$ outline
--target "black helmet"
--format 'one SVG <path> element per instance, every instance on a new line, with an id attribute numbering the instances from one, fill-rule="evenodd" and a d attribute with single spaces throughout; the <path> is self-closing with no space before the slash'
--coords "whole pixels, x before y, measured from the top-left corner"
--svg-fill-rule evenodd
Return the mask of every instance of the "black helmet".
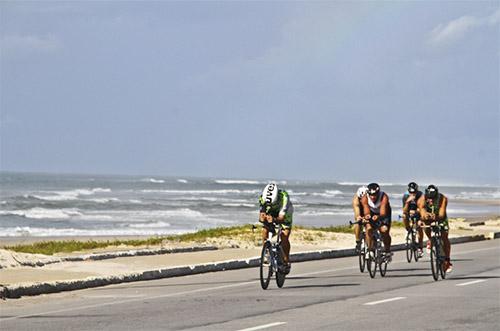
<path id="1" fill-rule="evenodd" d="M 425 197 L 433 199 L 438 196 L 438 189 L 434 184 L 433 186 L 432 184 L 428 186 L 425 191 Z"/>
<path id="2" fill-rule="evenodd" d="M 418 190 L 418 184 L 414 182 L 410 182 L 408 185 L 408 192 L 411 193 L 416 193 Z"/>
<path id="3" fill-rule="evenodd" d="M 380 186 L 376 183 L 370 183 L 368 186 L 368 194 L 371 195 L 377 195 L 380 191 Z"/>

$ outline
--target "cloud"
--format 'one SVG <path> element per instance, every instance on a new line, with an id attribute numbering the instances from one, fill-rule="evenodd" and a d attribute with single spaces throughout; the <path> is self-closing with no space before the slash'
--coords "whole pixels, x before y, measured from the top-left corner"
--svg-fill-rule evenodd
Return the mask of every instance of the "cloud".
<path id="1" fill-rule="evenodd" d="M 62 42 L 53 35 L 41 36 L 29 35 L 25 36 L 13 35 L 8 35 L 1 37 L 0 42 L 0 48 L 3 55 L 35 52 L 42 53 L 52 53 L 57 51 L 62 48 Z"/>
<path id="2" fill-rule="evenodd" d="M 430 32 L 428 40 L 429 44 L 433 46 L 449 45 L 461 39 L 470 31 L 479 27 L 486 26 L 494 26 L 500 23 L 500 9 L 497 9 L 494 13 L 486 17 L 464 16 L 453 20 L 447 23 L 442 23 L 438 25 Z"/>

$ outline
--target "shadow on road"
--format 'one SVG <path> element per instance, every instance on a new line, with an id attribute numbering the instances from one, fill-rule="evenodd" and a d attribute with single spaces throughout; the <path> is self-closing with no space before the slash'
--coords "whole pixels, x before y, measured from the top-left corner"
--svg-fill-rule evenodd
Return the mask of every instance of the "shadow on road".
<path id="1" fill-rule="evenodd" d="M 291 289 L 310 288 L 329 288 L 334 287 L 353 286 L 358 286 L 361 284 L 357 283 L 354 283 L 350 284 L 327 284 L 319 285 L 321 284 L 309 285 L 291 286 L 286 286 L 286 288 Z"/>
<path id="2" fill-rule="evenodd" d="M 400 274 L 394 275 L 389 273 L 391 272 L 388 269 L 387 276 L 386 274 L 385 278 L 400 278 L 417 277 L 429 277 L 433 275 L 430 272 L 426 274 Z"/>
<path id="3" fill-rule="evenodd" d="M 128 289 L 141 288 L 160 288 L 167 287 L 182 286 L 205 285 L 231 284 L 236 283 L 240 283 L 244 282 L 251 281 L 259 282 L 259 277 L 254 279 L 243 280 L 237 281 L 230 281 L 210 282 L 206 282 L 184 283 L 177 283 L 157 285 L 134 285 L 124 286 L 120 284 L 116 287 L 110 287 L 94 288 L 93 290 L 99 291 L 116 290 Z M 146 282 L 154 281 L 155 280 L 150 280 Z M 157 281 L 162 279 L 156 279 Z"/>
<path id="4" fill-rule="evenodd" d="M 430 268 L 426 267 L 428 268 L 417 268 L 401 269 L 394 269 L 388 268 L 387 270 L 388 272 L 401 271 L 414 271 L 429 270 L 430 272 Z"/>

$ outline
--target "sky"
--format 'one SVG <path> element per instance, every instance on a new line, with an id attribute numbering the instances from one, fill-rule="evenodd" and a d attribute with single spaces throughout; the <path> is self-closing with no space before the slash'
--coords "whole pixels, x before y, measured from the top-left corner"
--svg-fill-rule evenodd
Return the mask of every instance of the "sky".
<path id="1" fill-rule="evenodd" d="M 286 2 L 237 1 L 130 2 L 116 1 L 72 2 L 32 2 L 0 1 L 0 170 L 62 173 L 137 174 L 239 178 L 270 178 L 316 180 L 402 182 L 412 180 L 472 184 L 500 184 L 500 58 L 500 1 L 356 1 Z"/>

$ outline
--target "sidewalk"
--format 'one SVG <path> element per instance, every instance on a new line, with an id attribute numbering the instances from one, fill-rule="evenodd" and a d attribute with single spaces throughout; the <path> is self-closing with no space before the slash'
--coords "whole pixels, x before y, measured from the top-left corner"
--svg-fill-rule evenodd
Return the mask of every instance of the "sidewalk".
<path id="1" fill-rule="evenodd" d="M 4 269 L 0 269 L 0 298 L 16 298 L 27 295 L 35 295 L 94 287 L 133 281 L 147 280 L 234 269 L 253 267 L 258 266 L 260 259 L 260 247 L 250 249 L 244 248 L 235 248 L 155 255 L 120 257 L 103 260 L 90 260 L 71 262 L 52 263 L 39 267 L 20 267 Z M 309 245 L 310 246 L 292 246 L 291 259 L 295 262 L 355 255 L 353 247 L 321 247 Z M 451 238 L 452 243 L 466 242 L 499 238 L 500 232 L 493 232 L 487 235 L 457 236 Z M 400 239 L 393 242 L 392 249 L 397 250 L 404 249 L 403 241 Z"/>

